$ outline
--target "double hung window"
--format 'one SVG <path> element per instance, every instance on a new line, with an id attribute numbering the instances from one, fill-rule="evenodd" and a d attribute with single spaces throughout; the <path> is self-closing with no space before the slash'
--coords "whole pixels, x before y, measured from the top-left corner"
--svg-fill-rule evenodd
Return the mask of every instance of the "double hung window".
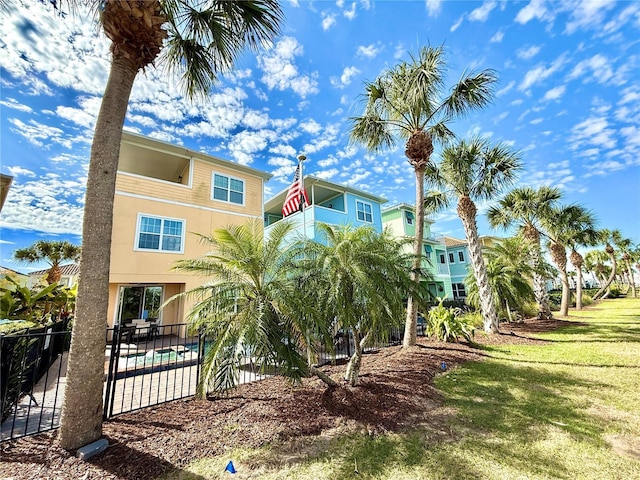
<path id="1" fill-rule="evenodd" d="M 357 220 L 369 223 L 373 223 L 372 210 L 372 205 L 368 203 L 360 201 L 356 201 Z"/>
<path id="2" fill-rule="evenodd" d="M 213 179 L 212 198 L 215 200 L 242 205 L 244 204 L 244 181 L 239 179 L 216 173 L 213 173 Z"/>
<path id="3" fill-rule="evenodd" d="M 165 218 L 139 214 L 138 219 L 138 233 L 136 237 L 136 250 L 143 250 L 163 252 L 173 252 L 182 253 L 184 244 L 184 220 Z"/>

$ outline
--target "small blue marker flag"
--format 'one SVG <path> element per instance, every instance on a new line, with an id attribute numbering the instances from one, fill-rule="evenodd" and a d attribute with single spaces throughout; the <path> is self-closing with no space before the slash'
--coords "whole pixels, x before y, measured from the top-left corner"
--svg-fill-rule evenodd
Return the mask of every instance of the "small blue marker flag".
<path id="1" fill-rule="evenodd" d="M 232 461 L 229 461 L 225 469 L 225 471 L 235 474 L 236 472 L 236 470 L 234 466 Z"/>
<path id="2" fill-rule="evenodd" d="M 445 362 L 442 362 L 441 364 L 441 368 L 444 372 L 447 368 L 447 366 Z"/>

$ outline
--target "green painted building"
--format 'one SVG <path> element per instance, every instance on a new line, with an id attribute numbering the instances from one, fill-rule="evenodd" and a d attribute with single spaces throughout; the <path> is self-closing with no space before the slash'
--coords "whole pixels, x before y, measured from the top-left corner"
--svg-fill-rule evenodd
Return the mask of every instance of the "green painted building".
<path id="1" fill-rule="evenodd" d="M 453 293 L 446 246 L 432 235 L 431 230 L 432 220 L 425 219 L 423 242 L 423 254 L 422 267 L 430 275 L 422 280 L 427 283 L 429 290 L 434 297 L 444 297 L 453 300 Z M 413 205 L 402 203 L 382 209 L 382 218 L 383 226 L 389 229 L 394 236 L 400 238 L 415 238 L 415 209 Z M 407 251 L 412 251 L 412 245 L 406 245 Z"/>

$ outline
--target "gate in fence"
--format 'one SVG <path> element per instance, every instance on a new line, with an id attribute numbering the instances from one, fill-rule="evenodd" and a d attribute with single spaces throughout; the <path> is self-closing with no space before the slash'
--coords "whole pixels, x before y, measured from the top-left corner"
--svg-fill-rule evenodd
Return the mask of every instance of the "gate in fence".
<path id="1" fill-rule="evenodd" d="M 158 325 L 150 324 L 117 325 L 106 330 L 107 344 L 105 359 L 104 408 L 102 417 L 106 420 L 117 415 L 195 395 L 208 342 L 204 335 L 189 335 L 187 324 Z M 0 404 L 2 408 L 2 422 L 0 430 L 0 443 L 54 429 L 59 426 L 66 381 L 66 363 L 71 335 L 66 322 L 58 322 L 51 325 L 17 334 L 0 335 Z M 236 383 L 246 383 L 263 379 L 277 371 L 277 367 L 260 370 L 260 361 L 247 352 L 238 365 Z M 320 353 L 319 364 L 326 364 L 341 358 L 348 358 L 353 350 L 352 340 L 347 332 L 340 332 L 334 339 L 334 349 Z M 386 342 L 369 347 L 364 352 L 399 343 L 402 336 L 402 329 L 393 329 Z"/>

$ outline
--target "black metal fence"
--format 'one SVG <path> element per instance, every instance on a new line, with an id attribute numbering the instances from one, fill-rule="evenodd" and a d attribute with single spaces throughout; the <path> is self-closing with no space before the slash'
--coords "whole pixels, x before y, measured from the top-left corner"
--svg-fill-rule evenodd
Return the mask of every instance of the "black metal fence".
<path id="1" fill-rule="evenodd" d="M 186 324 L 166 325 L 117 326 L 106 329 L 107 343 L 105 362 L 104 404 L 103 416 L 105 420 L 117 415 L 195 395 L 208 342 L 203 335 L 190 335 Z M 54 429 L 59 426 L 66 374 L 66 360 L 71 336 L 65 323 L 60 322 L 50 326 L 15 335 L 0 336 L 0 351 L 1 355 L 0 386 L 2 410 L 1 442 Z M 277 373 L 277 368 L 261 370 L 259 362 L 248 353 L 243 359 L 237 372 L 237 383 L 245 383 L 260 380 Z M 320 351 L 319 365 L 350 357 L 353 352 L 353 340 L 348 333 L 340 332 L 334 339 L 334 349 Z M 385 341 L 367 346 L 365 354 L 386 346 L 401 344 L 403 328 L 392 329 Z"/>
<path id="2" fill-rule="evenodd" d="M 66 353 L 68 349 L 70 337 L 66 321 L 59 321 L 53 324 L 10 335 L 0 335 L 0 402 L 2 413 L 2 422 L 0 430 L 0 441 L 3 441 L 49 430 L 57 427 L 59 423 L 63 393 L 61 389 L 59 380 L 66 370 Z"/>

